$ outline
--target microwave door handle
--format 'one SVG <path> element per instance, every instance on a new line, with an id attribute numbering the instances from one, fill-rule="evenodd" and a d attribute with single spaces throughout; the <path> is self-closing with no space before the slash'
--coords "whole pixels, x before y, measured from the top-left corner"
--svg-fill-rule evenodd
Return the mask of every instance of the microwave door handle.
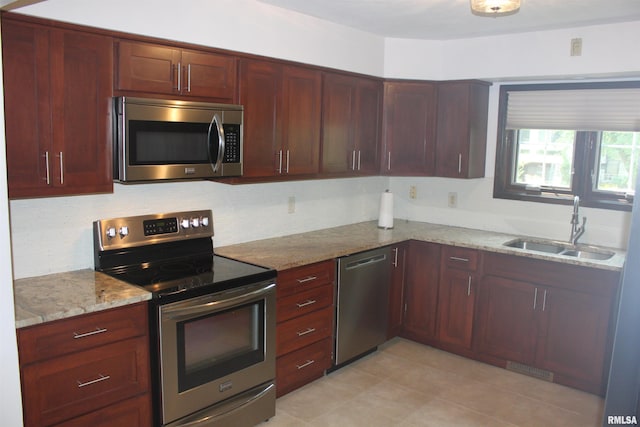
<path id="1" fill-rule="evenodd" d="M 210 159 L 212 163 L 213 173 L 217 172 L 221 166 L 225 148 L 225 137 L 224 132 L 221 121 L 220 116 L 216 113 L 213 117 L 212 121 L 209 127 L 209 141 Z M 213 144 L 212 138 L 214 133 L 215 128 L 215 134 L 217 137 L 218 142 L 217 151 L 217 155 L 214 163 L 212 148 Z"/>

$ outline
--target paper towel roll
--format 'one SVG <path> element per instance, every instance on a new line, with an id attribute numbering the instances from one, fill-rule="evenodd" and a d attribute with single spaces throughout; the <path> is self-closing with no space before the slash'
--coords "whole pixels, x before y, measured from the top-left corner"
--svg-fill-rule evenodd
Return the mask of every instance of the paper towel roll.
<path id="1" fill-rule="evenodd" d="M 389 229 L 393 228 L 393 194 L 388 189 L 381 196 L 380 203 L 380 207 L 378 224 L 378 228 Z"/>

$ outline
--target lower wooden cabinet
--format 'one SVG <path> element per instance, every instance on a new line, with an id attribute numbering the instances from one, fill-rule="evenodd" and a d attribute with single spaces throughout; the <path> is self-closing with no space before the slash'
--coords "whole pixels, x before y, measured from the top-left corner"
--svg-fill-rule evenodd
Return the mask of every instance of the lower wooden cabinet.
<path id="1" fill-rule="evenodd" d="M 18 338 L 25 426 L 80 425 L 114 426 L 118 425 L 151 426 L 149 355 L 146 303 L 79 316 L 18 330 Z M 37 350 L 38 346 L 46 342 L 51 346 L 41 354 Z M 134 407 L 130 406 L 131 401 L 140 402 Z"/>
<path id="2" fill-rule="evenodd" d="M 333 343 L 334 316 L 335 262 L 332 260 L 301 267 L 278 272 L 277 305 L 276 394 L 281 396 L 322 376 L 327 369 L 331 367 Z"/>
<path id="3" fill-rule="evenodd" d="M 404 298 L 405 308 L 401 336 L 428 344 L 436 335 L 439 267 L 440 261 L 440 244 L 415 241 L 410 241 L 407 256 Z"/>
<path id="4" fill-rule="evenodd" d="M 472 249 L 447 246 L 442 246 L 438 299 L 438 324 L 437 339 L 441 342 L 467 349 L 471 349 L 474 316 L 478 277 L 477 271 L 478 267 L 479 252 Z"/>
<path id="5" fill-rule="evenodd" d="M 403 323 L 404 305 L 405 277 L 408 243 L 401 243 L 392 247 L 393 256 L 392 271 L 392 279 L 389 296 L 388 326 L 387 339 L 397 336 L 401 333 Z"/>
<path id="6" fill-rule="evenodd" d="M 603 270 L 498 254 L 488 254 L 485 258 L 485 275 L 480 286 L 478 305 L 477 351 L 506 362 L 513 362 L 544 370 L 553 381 L 595 393 L 602 394 L 606 385 L 606 368 L 611 349 L 611 336 L 613 309 L 620 273 Z"/>

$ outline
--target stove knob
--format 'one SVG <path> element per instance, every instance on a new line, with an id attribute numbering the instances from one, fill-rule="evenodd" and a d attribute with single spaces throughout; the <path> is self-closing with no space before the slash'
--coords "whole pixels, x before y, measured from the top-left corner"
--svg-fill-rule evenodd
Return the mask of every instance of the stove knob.
<path id="1" fill-rule="evenodd" d="M 186 229 L 188 229 L 190 226 L 190 222 L 188 218 L 185 218 L 181 219 L 181 228 Z"/>
<path id="2" fill-rule="evenodd" d="M 109 227 L 105 230 L 106 232 L 106 236 L 110 239 L 116 236 L 116 231 L 115 227 Z"/>
<path id="3" fill-rule="evenodd" d="M 209 218 L 207 217 L 202 217 L 201 220 L 201 224 L 203 227 L 207 227 L 209 224 Z"/>
<path id="4" fill-rule="evenodd" d="M 122 238 L 126 237 L 129 233 L 128 226 L 121 226 L 119 230 L 120 237 Z"/>
<path id="5" fill-rule="evenodd" d="M 198 218 L 191 218 L 191 226 L 195 228 L 199 227 L 200 225 L 200 219 Z"/>

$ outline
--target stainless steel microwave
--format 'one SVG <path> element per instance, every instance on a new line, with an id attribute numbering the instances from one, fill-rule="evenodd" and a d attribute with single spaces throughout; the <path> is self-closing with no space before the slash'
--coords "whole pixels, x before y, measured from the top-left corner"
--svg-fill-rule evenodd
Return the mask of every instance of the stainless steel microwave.
<path id="1" fill-rule="evenodd" d="M 242 176 L 243 107 L 239 105 L 220 104 L 188 101 L 125 97 L 116 97 L 114 101 L 115 116 L 114 145 L 114 180 L 126 183 L 169 180 L 198 179 L 238 176 Z"/>

